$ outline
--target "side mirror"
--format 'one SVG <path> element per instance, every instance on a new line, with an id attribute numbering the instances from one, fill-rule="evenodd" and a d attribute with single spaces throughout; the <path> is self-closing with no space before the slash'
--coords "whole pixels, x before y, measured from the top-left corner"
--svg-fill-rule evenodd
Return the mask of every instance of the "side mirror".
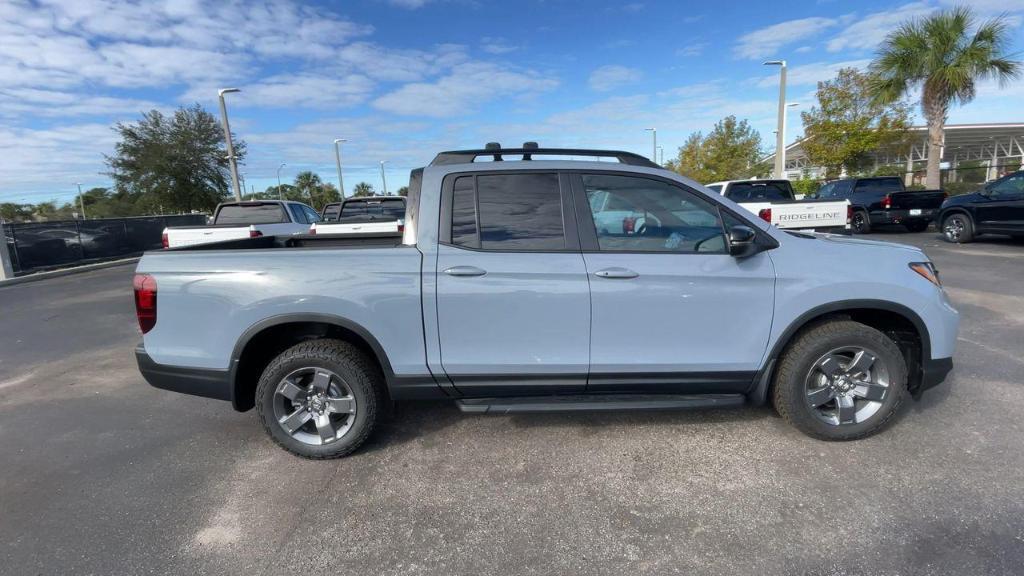
<path id="1" fill-rule="evenodd" d="M 758 252 L 759 248 L 756 242 L 756 232 L 751 228 L 744 225 L 733 225 L 728 232 L 728 236 L 729 254 L 737 258 L 742 258 L 750 256 Z"/>

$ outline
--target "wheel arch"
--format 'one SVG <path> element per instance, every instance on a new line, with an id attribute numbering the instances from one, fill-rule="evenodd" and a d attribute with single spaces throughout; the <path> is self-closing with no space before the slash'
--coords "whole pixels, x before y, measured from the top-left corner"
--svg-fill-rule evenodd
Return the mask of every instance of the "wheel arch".
<path id="1" fill-rule="evenodd" d="M 305 340 L 328 337 L 340 339 L 352 343 L 367 353 L 383 373 L 389 394 L 394 378 L 394 372 L 386 353 L 375 337 L 363 326 L 346 318 L 330 314 L 314 313 L 294 313 L 274 316 L 253 324 L 240 336 L 232 352 L 229 374 L 232 407 L 239 411 L 245 411 L 254 407 L 256 384 L 263 370 L 275 356 L 290 346 Z"/>
<path id="2" fill-rule="evenodd" d="M 957 213 L 965 215 L 970 219 L 972 226 L 975 225 L 974 216 L 970 210 L 962 206 L 955 206 L 944 209 L 939 213 L 938 224 L 941 227 L 946 218 Z"/>
<path id="3" fill-rule="evenodd" d="M 883 300 L 857 299 L 831 302 L 814 307 L 800 315 L 787 326 L 772 345 L 754 382 L 753 388 L 749 395 L 752 403 L 761 404 L 766 402 L 778 359 L 798 335 L 811 326 L 834 319 L 847 318 L 878 329 L 892 338 L 903 353 L 908 365 L 908 388 L 913 395 L 918 391 L 922 377 L 921 365 L 924 359 L 930 358 L 931 346 L 927 327 L 920 315 L 907 306 Z"/>

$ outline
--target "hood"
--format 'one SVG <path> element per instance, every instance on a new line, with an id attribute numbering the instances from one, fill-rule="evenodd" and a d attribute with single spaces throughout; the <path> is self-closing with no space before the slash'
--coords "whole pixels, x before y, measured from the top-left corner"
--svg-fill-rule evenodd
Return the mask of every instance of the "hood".
<path id="1" fill-rule="evenodd" d="M 948 206 L 961 205 L 977 201 L 983 197 L 979 190 L 975 192 L 953 196 L 951 196 L 944 201 L 942 205 L 943 209 Z"/>
<path id="2" fill-rule="evenodd" d="M 863 239 L 850 236 L 834 234 L 812 234 L 816 239 L 831 244 L 845 246 L 859 246 L 875 248 L 884 248 L 900 250 L 904 250 L 916 253 L 923 254 L 922 250 L 915 246 L 885 241 Z"/>

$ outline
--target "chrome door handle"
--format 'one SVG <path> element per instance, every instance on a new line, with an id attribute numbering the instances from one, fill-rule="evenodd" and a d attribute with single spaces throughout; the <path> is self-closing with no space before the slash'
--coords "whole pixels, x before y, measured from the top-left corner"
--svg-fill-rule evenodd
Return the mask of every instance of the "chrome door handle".
<path id="1" fill-rule="evenodd" d="M 486 270 L 472 266 L 454 266 L 444 270 L 444 273 L 453 276 L 461 276 L 465 277 L 482 276 L 486 274 Z"/>
<path id="2" fill-rule="evenodd" d="M 613 267 L 600 270 L 595 272 L 594 275 L 601 278 L 616 279 L 631 279 L 640 276 L 637 272 L 625 268 L 617 267 Z"/>

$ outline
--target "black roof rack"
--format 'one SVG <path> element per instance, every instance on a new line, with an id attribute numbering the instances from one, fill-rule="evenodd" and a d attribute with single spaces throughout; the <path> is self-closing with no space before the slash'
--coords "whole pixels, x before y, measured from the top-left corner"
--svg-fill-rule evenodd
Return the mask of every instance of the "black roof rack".
<path id="1" fill-rule="evenodd" d="M 540 148 L 536 142 L 525 142 L 522 148 L 501 148 L 499 143 L 491 142 L 484 149 L 449 151 L 439 153 L 429 165 L 434 166 L 473 163 L 477 157 L 486 156 L 492 156 L 494 161 L 503 161 L 503 155 L 521 155 L 525 161 L 532 160 L 534 156 L 554 155 L 561 156 L 582 156 L 616 158 L 622 164 L 655 168 L 662 168 L 647 158 L 638 154 L 623 151 L 582 149 L 554 148 Z"/>

